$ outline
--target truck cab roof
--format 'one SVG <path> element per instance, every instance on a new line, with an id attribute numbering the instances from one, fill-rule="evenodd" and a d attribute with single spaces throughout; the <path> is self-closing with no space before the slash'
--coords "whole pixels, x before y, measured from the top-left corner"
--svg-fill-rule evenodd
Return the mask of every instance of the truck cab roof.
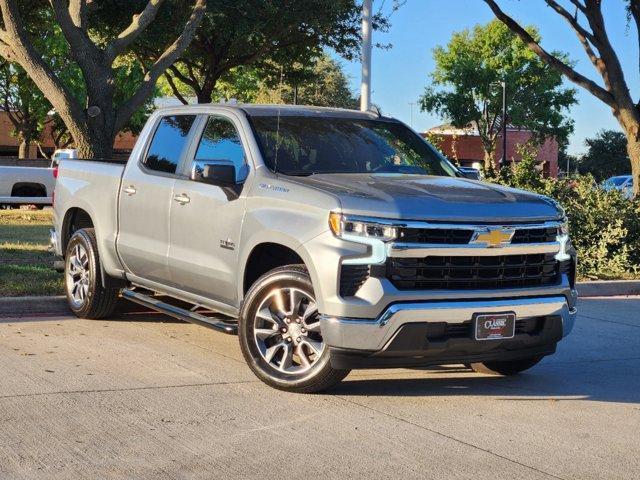
<path id="1" fill-rule="evenodd" d="M 298 105 L 255 104 L 229 103 L 209 104 L 200 104 L 166 107 L 158 109 L 156 113 L 160 115 L 195 113 L 204 113 L 216 111 L 229 111 L 242 112 L 249 116 L 303 116 L 322 117 L 343 118 L 366 119 L 377 119 L 394 120 L 387 117 L 379 116 L 376 112 L 370 111 L 365 112 L 351 109 Z"/>

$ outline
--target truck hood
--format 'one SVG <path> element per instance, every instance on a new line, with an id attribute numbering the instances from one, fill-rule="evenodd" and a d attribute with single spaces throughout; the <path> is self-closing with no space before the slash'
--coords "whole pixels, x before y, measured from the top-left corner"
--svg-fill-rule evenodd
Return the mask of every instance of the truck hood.
<path id="1" fill-rule="evenodd" d="M 415 175 L 381 174 L 319 174 L 306 177 L 290 178 L 294 183 L 298 183 L 330 193 L 338 197 L 344 212 L 348 214 L 409 220 L 421 220 L 484 223 L 543 221 L 562 218 L 563 213 L 552 200 L 541 195 L 488 183 L 458 178 Z"/>

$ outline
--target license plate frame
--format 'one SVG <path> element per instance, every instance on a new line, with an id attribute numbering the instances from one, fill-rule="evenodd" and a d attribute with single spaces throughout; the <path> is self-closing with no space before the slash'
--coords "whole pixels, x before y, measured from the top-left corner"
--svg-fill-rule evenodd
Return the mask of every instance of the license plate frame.
<path id="1" fill-rule="evenodd" d="M 477 313 L 473 315 L 474 337 L 476 341 L 491 341 L 511 339 L 515 337 L 515 330 L 516 316 L 515 312 L 498 312 L 496 313 Z"/>

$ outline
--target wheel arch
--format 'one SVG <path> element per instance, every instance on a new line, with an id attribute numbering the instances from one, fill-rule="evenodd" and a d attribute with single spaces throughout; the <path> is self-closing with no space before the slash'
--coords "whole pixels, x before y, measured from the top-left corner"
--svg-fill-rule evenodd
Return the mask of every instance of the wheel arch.
<path id="1" fill-rule="evenodd" d="M 11 196 L 14 197 L 47 197 L 47 188 L 44 184 L 36 182 L 17 182 L 12 185 Z"/>

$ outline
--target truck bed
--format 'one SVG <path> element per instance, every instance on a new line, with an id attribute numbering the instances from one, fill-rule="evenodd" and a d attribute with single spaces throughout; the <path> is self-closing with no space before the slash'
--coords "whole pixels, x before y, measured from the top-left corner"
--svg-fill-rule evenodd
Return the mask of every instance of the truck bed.
<path id="1" fill-rule="evenodd" d="M 65 160 L 60 163 L 58 179 L 56 186 L 55 205 L 63 207 L 55 211 L 67 211 L 67 205 L 86 211 L 96 222 L 94 226 L 98 234 L 98 246 L 105 268 L 109 271 L 113 268 L 119 269 L 115 247 L 118 219 L 118 199 L 122 174 L 124 169 L 124 164 L 120 162 L 93 161 L 87 160 Z M 112 266 L 111 261 L 117 264 Z M 59 225 L 56 219 L 55 225 Z"/>

